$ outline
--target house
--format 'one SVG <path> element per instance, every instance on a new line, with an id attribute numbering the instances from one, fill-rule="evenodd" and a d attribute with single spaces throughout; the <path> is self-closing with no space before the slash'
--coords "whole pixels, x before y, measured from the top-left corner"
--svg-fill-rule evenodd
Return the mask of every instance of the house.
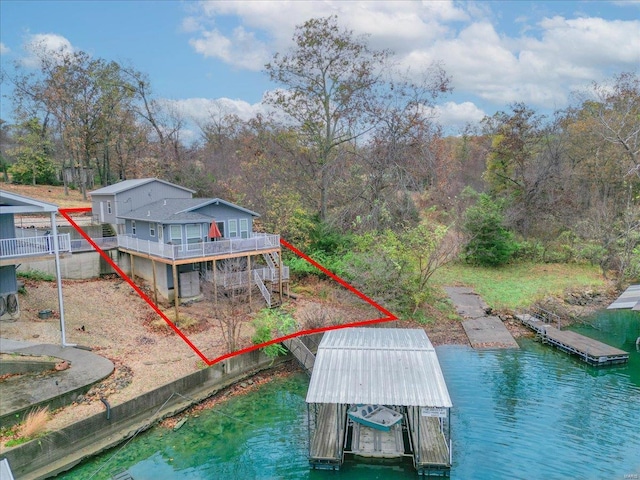
<path id="1" fill-rule="evenodd" d="M 161 199 L 170 198 L 192 198 L 194 191 L 156 178 L 144 178 L 127 180 L 105 187 L 90 192 L 92 205 L 92 210 L 95 220 L 99 223 L 119 225 L 125 222 L 118 217 L 122 214 L 129 213 L 143 206 Z"/>
<path id="2" fill-rule="evenodd" d="M 279 235 L 254 232 L 254 220 L 260 214 L 219 198 L 192 198 L 193 191 L 156 179 L 122 181 L 119 188 L 106 187 L 91 193 L 94 218 L 112 219 L 118 226 L 118 250 L 129 257 L 130 273 L 153 283 L 153 294 L 156 300 L 159 295 L 176 303 L 176 312 L 179 299 L 196 297 L 202 293 L 201 282 L 211 282 L 215 291 L 243 287 L 258 288 L 269 307 L 274 304 L 273 291 L 282 296 L 282 287 L 288 285 L 288 269 L 280 264 L 281 249 Z M 99 198 L 93 199 L 96 192 Z"/>
<path id="3" fill-rule="evenodd" d="M 18 283 L 16 273 L 17 265 L 26 260 L 49 259 L 55 259 L 63 346 L 67 345 L 64 336 L 64 313 L 62 293 L 62 285 L 59 266 L 60 262 L 60 254 L 71 253 L 71 242 L 69 234 L 57 234 L 56 214 L 59 209 L 56 205 L 13 193 L 8 191 L 0 190 L 0 320 L 16 320 L 19 316 Z M 16 228 L 16 216 L 27 215 L 50 216 L 51 228 L 48 234 L 42 235 L 35 228 Z"/>

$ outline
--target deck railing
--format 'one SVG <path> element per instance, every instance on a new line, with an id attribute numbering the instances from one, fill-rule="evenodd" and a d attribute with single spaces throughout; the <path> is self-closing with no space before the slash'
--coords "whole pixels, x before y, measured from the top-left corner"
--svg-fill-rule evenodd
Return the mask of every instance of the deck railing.
<path id="1" fill-rule="evenodd" d="M 216 284 L 227 288 L 245 286 L 250 282 L 246 271 L 242 271 L 238 272 L 216 272 L 215 277 Z M 258 268 L 256 269 L 252 269 L 252 279 L 257 275 L 262 281 L 275 282 L 279 282 L 278 271 L 268 268 Z M 289 267 L 283 265 L 282 278 L 283 281 L 289 281 Z M 205 275 L 205 280 L 212 282 L 214 281 L 214 273 L 208 270 Z"/>
<path id="2" fill-rule="evenodd" d="M 0 258 L 16 258 L 45 255 L 55 253 L 54 248 L 54 238 L 50 235 L 38 236 L 4 239 L 0 239 Z M 58 240 L 59 252 L 71 252 L 71 245 L 70 234 L 60 234 L 57 236 Z"/>
<path id="3" fill-rule="evenodd" d="M 102 237 L 100 238 L 92 238 L 92 241 L 99 247 L 104 250 L 106 250 L 118 247 L 118 241 L 116 237 Z M 87 240 L 83 238 L 84 239 L 71 239 L 71 251 L 75 253 L 76 252 L 91 251 L 95 250 L 93 246 Z"/>
<path id="4" fill-rule="evenodd" d="M 180 244 L 168 244 L 143 240 L 126 235 L 118 235 L 118 247 L 150 255 L 173 260 L 220 256 L 238 253 L 267 250 L 277 248 L 280 242 L 279 235 L 255 233 L 252 237 L 243 239 L 227 239 L 208 242 Z"/>

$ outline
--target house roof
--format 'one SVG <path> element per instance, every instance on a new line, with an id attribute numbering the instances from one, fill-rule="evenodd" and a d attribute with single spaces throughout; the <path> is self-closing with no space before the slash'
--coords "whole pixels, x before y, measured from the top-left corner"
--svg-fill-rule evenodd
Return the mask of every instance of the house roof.
<path id="1" fill-rule="evenodd" d="M 417 329 L 383 328 L 346 328 L 326 332 L 319 346 L 306 399 L 306 403 L 367 404 L 444 407 L 451 408 L 452 404 L 434 347 L 423 330 Z"/>
<path id="2" fill-rule="evenodd" d="M 115 194 L 132 189 L 133 188 L 153 182 L 160 182 L 183 190 L 191 193 L 195 193 L 195 191 L 157 178 L 144 178 L 140 179 L 136 179 L 126 180 L 89 192 L 92 195 L 102 195 Z"/>
<path id="3" fill-rule="evenodd" d="M 54 204 L 38 200 L 11 192 L 3 190 L 0 190 L 0 213 L 15 213 L 19 214 L 24 213 L 33 213 L 54 212 L 58 212 L 58 206 Z"/>
<path id="4" fill-rule="evenodd" d="M 211 204 L 221 204 L 236 209 L 253 216 L 259 217 L 259 214 L 234 204 L 218 198 L 180 198 L 176 199 L 165 199 L 154 202 L 127 213 L 118 214 L 119 218 L 168 224 L 187 223 L 206 223 L 212 220 L 211 216 L 197 212 L 197 210 Z"/>

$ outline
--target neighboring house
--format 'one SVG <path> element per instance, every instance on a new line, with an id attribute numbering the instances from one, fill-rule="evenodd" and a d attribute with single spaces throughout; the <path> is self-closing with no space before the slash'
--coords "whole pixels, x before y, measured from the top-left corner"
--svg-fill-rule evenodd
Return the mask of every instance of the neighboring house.
<path id="1" fill-rule="evenodd" d="M 129 254 L 131 275 L 153 282 L 153 292 L 178 303 L 180 298 L 196 297 L 202 292 L 201 281 L 212 282 L 215 288 L 229 289 L 256 285 L 270 307 L 275 303 L 272 299 L 274 290 L 281 296 L 283 284 L 288 285 L 288 269 L 280 264 L 281 249 L 279 235 L 254 232 L 254 220 L 260 214 L 219 198 L 192 198 L 190 190 L 155 179 L 128 180 L 128 185 L 118 188 L 111 200 L 118 208 L 115 218 L 119 228 L 118 245 L 119 251 Z M 97 190 L 99 199 L 95 200 L 91 192 L 94 218 L 107 218 L 103 214 L 107 197 L 103 189 Z M 128 203 L 138 206 L 132 209 L 122 208 Z M 234 262 L 233 268 L 229 268 L 233 258 Z"/>
<path id="2" fill-rule="evenodd" d="M 105 187 L 90 192 L 94 219 L 99 223 L 106 223 L 116 225 L 124 223 L 119 217 L 124 214 L 129 213 L 143 206 L 161 199 L 170 198 L 192 198 L 194 191 L 165 181 L 153 178 L 127 180 Z"/>
<path id="3" fill-rule="evenodd" d="M 69 234 L 57 235 L 56 214 L 58 209 L 56 205 L 6 191 L 0 189 L 0 319 L 5 320 L 17 319 L 19 315 L 18 288 L 16 273 L 17 265 L 26 260 L 49 259 L 54 259 L 59 268 L 59 253 L 71 251 Z M 22 228 L 16 228 L 15 215 L 49 215 L 51 220 L 51 230 L 48 235 L 40 235 L 36 229 Z M 57 275 L 59 294 L 60 314 L 63 318 L 63 313 L 60 276 L 58 267 Z M 64 342 L 64 330 L 63 332 L 63 346 Z"/>

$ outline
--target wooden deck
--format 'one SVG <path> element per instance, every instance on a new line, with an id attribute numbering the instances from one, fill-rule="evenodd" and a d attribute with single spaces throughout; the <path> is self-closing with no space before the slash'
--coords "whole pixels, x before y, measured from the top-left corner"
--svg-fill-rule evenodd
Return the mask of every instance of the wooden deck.
<path id="1" fill-rule="evenodd" d="M 597 366 L 601 366 L 625 363 L 629 360 L 629 353 L 619 349 L 580 334 L 570 331 L 560 330 L 546 323 L 539 318 L 529 314 L 521 314 L 516 316 L 522 323 L 536 332 L 543 343 L 548 343 L 570 354 L 576 355 L 583 361 L 591 365 Z"/>
<path id="2" fill-rule="evenodd" d="M 421 417 L 419 421 L 419 439 L 413 438 L 413 442 L 416 453 L 416 467 L 419 473 L 421 470 L 446 469 L 450 469 L 450 462 L 449 447 L 444 436 L 440 430 L 440 426 L 439 419 L 434 417 Z"/>
<path id="3" fill-rule="evenodd" d="M 343 431 L 338 432 L 337 406 L 334 404 L 322 404 L 319 409 L 315 430 L 311 439 L 309 459 L 310 467 L 318 469 L 339 469 L 342 462 L 341 445 L 343 438 Z"/>

